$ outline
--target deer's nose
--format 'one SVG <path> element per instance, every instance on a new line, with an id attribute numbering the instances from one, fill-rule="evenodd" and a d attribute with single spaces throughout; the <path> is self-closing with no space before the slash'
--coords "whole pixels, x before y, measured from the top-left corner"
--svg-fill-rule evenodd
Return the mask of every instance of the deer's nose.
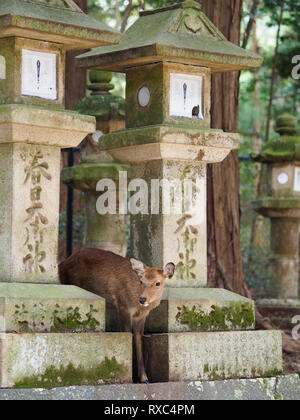
<path id="1" fill-rule="evenodd" d="M 142 297 L 139 299 L 140 304 L 142 304 L 142 305 L 146 302 L 146 298 Z"/>

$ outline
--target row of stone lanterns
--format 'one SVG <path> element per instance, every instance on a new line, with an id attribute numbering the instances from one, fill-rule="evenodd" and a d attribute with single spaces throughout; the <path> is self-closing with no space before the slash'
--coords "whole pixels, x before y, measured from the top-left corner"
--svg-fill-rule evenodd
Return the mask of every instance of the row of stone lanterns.
<path id="1" fill-rule="evenodd" d="M 271 220 L 271 236 L 270 245 L 271 253 L 269 261 L 271 269 L 271 283 L 266 297 L 257 301 L 260 311 L 265 315 L 271 317 L 275 324 L 289 329 L 293 326 L 292 321 L 293 315 L 298 315 L 300 307 L 299 294 L 299 235 L 300 201 L 300 139 L 298 135 L 297 118 L 287 114 L 277 116 L 275 130 L 280 136 L 271 139 L 264 145 L 260 153 L 252 156 L 253 160 L 267 165 L 267 188 L 266 195 L 254 202 L 254 208 L 258 213 Z"/>
<path id="2" fill-rule="evenodd" d="M 149 265 L 161 267 L 172 259 L 176 264 L 176 276 L 167 289 L 161 307 L 149 317 L 148 331 L 152 334 L 145 338 L 145 357 L 149 376 L 153 381 L 215 379 L 238 377 L 272 376 L 282 370 L 281 331 L 254 331 L 254 306 L 252 301 L 224 290 L 206 289 L 206 163 L 221 162 L 238 144 L 238 135 L 210 129 L 210 83 L 211 73 L 256 68 L 261 64 L 261 58 L 228 42 L 202 12 L 199 3 L 187 1 L 167 8 L 143 13 L 116 46 L 99 47 L 77 59 L 80 66 L 126 73 L 126 129 L 104 135 L 100 140 L 100 151 L 95 161 L 91 162 L 88 148 L 81 165 L 87 165 L 76 182 L 76 169 L 72 169 L 69 179 L 78 189 L 87 184 L 86 195 L 90 194 L 97 176 L 103 177 L 105 164 L 114 167 L 112 180 L 118 170 L 131 163 L 129 179 L 139 178 L 150 182 L 154 179 L 189 181 L 200 198 L 196 213 L 192 215 L 187 202 L 183 214 L 136 214 L 131 217 L 132 253 Z M 66 50 L 118 43 L 121 35 L 84 15 L 72 0 L 15 0 L 11 2 L 0 0 L 0 193 L 5 198 L 0 205 L 1 222 L 0 269 L 1 326 L 0 349 L 1 356 L 0 387 L 40 385 L 51 380 L 51 386 L 68 384 L 70 372 L 78 385 L 105 379 L 110 368 L 110 380 L 131 382 L 132 357 L 131 334 L 105 334 L 105 307 L 103 299 L 74 287 L 58 285 L 57 266 L 58 209 L 60 148 L 76 146 L 91 132 L 97 141 L 95 118 L 64 111 L 64 59 Z"/>

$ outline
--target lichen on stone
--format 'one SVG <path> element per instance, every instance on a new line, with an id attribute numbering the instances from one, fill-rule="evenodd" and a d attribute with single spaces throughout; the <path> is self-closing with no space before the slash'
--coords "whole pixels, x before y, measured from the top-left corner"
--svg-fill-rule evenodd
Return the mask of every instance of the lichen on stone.
<path id="1" fill-rule="evenodd" d="M 66 314 L 65 312 L 61 313 L 58 308 L 54 311 L 53 316 L 53 327 L 51 328 L 51 332 L 66 330 L 81 331 L 95 331 L 100 324 L 94 316 L 98 311 L 94 309 L 91 304 L 90 310 L 86 315 L 86 319 L 83 319 L 81 314 L 79 308 L 71 308 L 73 307 L 68 308 Z"/>
<path id="2" fill-rule="evenodd" d="M 206 313 L 202 310 L 194 305 L 192 309 L 185 306 L 180 307 L 176 317 L 177 322 L 183 325 L 187 325 L 191 331 L 202 331 L 221 330 L 225 331 L 233 328 L 236 329 L 244 329 L 253 327 L 255 320 L 253 306 L 249 303 L 233 303 L 229 306 L 219 307 L 215 305 L 212 305 L 210 313 Z"/>
<path id="3" fill-rule="evenodd" d="M 63 387 L 81 385 L 91 385 L 96 386 L 105 383 L 105 384 L 120 383 L 123 379 L 125 370 L 123 365 L 117 362 L 116 358 L 114 357 L 110 359 L 106 357 L 99 365 L 98 367 L 86 369 L 81 366 L 75 368 L 73 364 L 70 363 L 67 367 L 62 367 L 58 368 L 54 366 L 49 366 L 43 374 L 24 378 L 15 384 L 13 388 L 23 389 L 24 388 L 44 388 L 49 389 L 57 387 Z"/>

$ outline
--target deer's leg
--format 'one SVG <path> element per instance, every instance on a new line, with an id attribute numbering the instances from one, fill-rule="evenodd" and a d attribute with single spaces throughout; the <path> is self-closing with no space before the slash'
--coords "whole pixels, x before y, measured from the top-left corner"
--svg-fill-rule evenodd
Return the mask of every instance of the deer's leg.
<path id="1" fill-rule="evenodd" d="M 128 332 L 132 333 L 132 317 L 131 315 L 126 308 L 119 308 L 119 316 L 121 331 L 124 332 Z"/>
<path id="2" fill-rule="evenodd" d="M 140 380 L 141 383 L 149 383 L 149 382 L 145 369 L 144 365 L 143 352 L 143 346 L 142 339 L 144 332 L 145 319 L 141 319 L 136 321 L 134 319 L 133 324 L 134 340 L 135 344 L 137 361 L 138 372 L 138 376 Z"/>

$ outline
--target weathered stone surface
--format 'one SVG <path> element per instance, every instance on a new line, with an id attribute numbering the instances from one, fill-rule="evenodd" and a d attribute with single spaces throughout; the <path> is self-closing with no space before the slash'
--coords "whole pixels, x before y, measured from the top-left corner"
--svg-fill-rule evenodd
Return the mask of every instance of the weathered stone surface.
<path id="1" fill-rule="evenodd" d="M 211 108 L 211 74 L 210 69 L 204 67 L 194 66 L 189 66 L 171 63 L 161 62 L 137 67 L 130 69 L 126 72 L 126 113 L 125 120 L 127 129 L 132 128 L 157 125 L 172 125 L 176 127 L 180 127 L 202 129 L 210 129 L 211 125 L 211 118 L 210 114 Z M 170 114 L 171 104 L 171 75 L 178 75 L 183 74 L 194 77 L 196 76 L 202 79 L 202 92 L 201 113 L 204 118 L 192 118 L 192 113 L 189 118 L 176 116 Z M 149 89 L 150 100 L 148 105 L 144 107 L 139 105 L 138 96 L 139 90 L 145 86 Z"/>
<path id="2" fill-rule="evenodd" d="M 256 304 L 260 307 L 278 308 L 278 309 L 282 308 L 293 309 L 300 309 L 300 299 L 281 299 L 268 298 L 264 299 L 260 299 L 256 301 Z"/>
<path id="3" fill-rule="evenodd" d="M 68 147 L 77 147 L 80 142 L 84 139 L 86 135 L 95 131 L 95 118 L 91 116 L 80 115 L 74 112 L 61 112 L 37 108 L 32 106 L 16 105 L 0 105 L 0 143 L 26 143 L 42 145 L 56 146 L 61 148 Z"/>
<path id="4" fill-rule="evenodd" d="M 0 80 L 0 104 L 21 104 L 36 105 L 43 108 L 52 109 L 63 109 L 65 97 L 65 52 L 61 44 L 36 40 L 31 40 L 27 38 L 19 38 L 15 37 L 1 38 L 1 29 L 0 31 L 0 50 L 6 62 L 6 74 L 4 78 Z M 30 51 L 37 51 L 43 54 L 55 54 L 56 58 L 56 98 L 49 100 L 40 97 L 27 95 L 22 94 L 23 71 L 22 68 L 24 60 L 23 55 L 23 50 Z M 51 76 L 48 73 L 48 78 Z"/>
<path id="5" fill-rule="evenodd" d="M 166 180 L 175 187 L 176 194 L 171 192 L 170 208 L 163 207 L 164 200 L 168 198 L 168 189 L 164 188 L 164 194 L 160 194 L 160 211 L 155 214 L 147 209 L 147 214 L 131 214 L 131 252 L 134 257 L 139 259 L 149 266 L 163 268 L 167 263 L 172 262 L 176 265 L 174 277 L 168 282 L 170 287 L 201 287 L 206 286 L 207 278 L 206 228 L 206 165 L 190 162 L 183 163 L 170 160 L 156 161 L 137 165 L 132 165 L 130 177 L 134 179 L 144 179 L 148 184 L 149 197 L 148 206 L 150 210 L 151 196 L 155 201 L 155 193 L 151 193 L 151 179 Z M 180 198 L 179 191 L 185 180 L 190 180 L 194 188 L 193 198 L 195 198 L 194 206 L 188 205 L 188 200 L 182 201 L 180 205 L 176 208 L 175 196 Z M 182 202 L 187 204 L 186 210 L 182 206 Z M 181 214 L 179 214 L 178 207 L 180 207 Z M 197 191 L 198 198 L 194 192 Z"/>
<path id="6" fill-rule="evenodd" d="M 100 149 L 108 150 L 111 155 L 118 161 L 130 163 L 134 163 L 160 159 L 194 160 L 198 162 L 211 163 L 221 162 L 229 154 L 232 149 L 237 149 L 239 145 L 239 134 L 225 133 L 220 130 L 211 130 L 201 131 L 189 127 L 183 128 L 169 125 L 159 125 L 118 131 L 101 137 Z"/>
<path id="7" fill-rule="evenodd" d="M 144 347 L 146 366 L 146 370 L 151 381 L 160 382 L 181 380 L 182 381 L 264 377 L 273 376 L 282 372 L 282 346 L 281 331 L 234 331 L 230 332 L 209 332 L 158 334 L 144 337 Z"/>
<path id="8" fill-rule="evenodd" d="M 0 8 L 0 37 L 5 37 L 17 35 L 26 38 L 41 39 L 53 42 L 60 42 L 68 49 L 80 49 L 89 48 L 93 46 L 117 43 L 121 37 L 120 33 L 108 27 L 104 24 L 88 16 L 71 0 L 65 1 L 52 0 L 46 3 L 40 0 L 36 0 L 34 6 L 30 0 L 14 0 L 10 2 L 1 1 Z"/>
<path id="9" fill-rule="evenodd" d="M 176 332 L 199 331 L 234 330 L 254 329 L 255 325 L 255 317 L 254 302 L 243 297 L 223 289 L 191 288 L 178 288 L 166 287 L 164 292 L 160 306 L 151 312 L 146 323 L 146 332 L 153 333 Z"/>
<path id="10" fill-rule="evenodd" d="M 300 379 L 298 375 L 287 375 L 268 378 L 230 380 L 199 382 L 180 382 L 160 383 L 144 385 L 145 384 L 127 384 L 117 385 L 68 387 L 55 388 L 50 390 L 42 389 L 6 389 L 0 390 L 0 400 L 100 400 L 107 401 L 107 407 L 111 407 L 110 401 L 127 400 L 145 400 L 149 401 L 164 400 L 181 400 L 185 401 L 192 400 L 286 400 L 293 400 L 298 401 L 300 397 Z"/>
<path id="11" fill-rule="evenodd" d="M 59 209 L 60 164 L 60 147 L 77 145 L 89 132 L 95 130 L 95 118 L 86 116 L 80 116 L 74 113 L 50 111 L 22 105 L 0 105 L 0 193 L 5 199 L 0 202 L 0 281 L 5 282 L 52 283 L 58 283 L 57 264 L 58 223 Z"/>
<path id="12" fill-rule="evenodd" d="M 103 70 L 122 71 L 137 64 L 153 62 L 153 57 L 156 56 L 156 61 L 169 61 L 189 64 L 204 65 L 217 71 L 225 71 L 260 67 L 262 60 L 260 56 L 237 46 L 227 41 L 223 34 L 213 25 L 202 11 L 199 3 L 192 1 L 186 1 L 163 9 L 141 12 L 140 17 L 126 32 L 119 45 L 110 47 L 98 48 L 82 55 L 78 58 L 79 66 L 103 68 Z"/>
<path id="13" fill-rule="evenodd" d="M 45 332 L 103 331 L 105 330 L 105 300 L 93 294 L 74 286 L 4 283 L 0 283 L 0 332 L 20 331 L 21 332 Z"/>
<path id="14" fill-rule="evenodd" d="M 125 171 L 129 169 L 129 165 L 116 163 L 102 163 L 83 163 L 70 167 L 64 168 L 61 173 L 62 175 L 62 182 L 73 188 L 78 189 L 85 192 L 89 191 L 92 193 L 97 194 L 96 187 L 98 182 L 102 179 L 109 179 L 118 183 L 119 179 L 119 171 Z"/>
<path id="15" fill-rule="evenodd" d="M 60 149 L 48 146 L 25 144 L 0 144 L 0 193 L 6 199 L 0 201 L 0 282 L 58 283 L 57 262 L 57 254 L 59 202 L 58 192 L 60 179 L 59 175 L 60 167 Z"/>
<path id="16" fill-rule="evenodd" d="M 287 330 L 291 331 L 297 325 L 293 321 L 294 318 L 300 315 L 300 299 L 260 299 L 256 300 L 256 304 L 261 314 L 266 318 L 270 319 L 273 325 L 283 330 Z"/>
<path id="17" fill-rule="evenodd" d="M 69 385 L 83 385 L 87 384 L 94 385 L 105 382 L 132 382 L 132 335 L 128 333 L 100 333 L 62 334 L 32 333 L 30 334 L 0 334 L 0 352 L 1 356 L 0 373 L 0 387 L 4 388 L 13 387 L 23 388 L 30 387 L 51 387 Z"/>

